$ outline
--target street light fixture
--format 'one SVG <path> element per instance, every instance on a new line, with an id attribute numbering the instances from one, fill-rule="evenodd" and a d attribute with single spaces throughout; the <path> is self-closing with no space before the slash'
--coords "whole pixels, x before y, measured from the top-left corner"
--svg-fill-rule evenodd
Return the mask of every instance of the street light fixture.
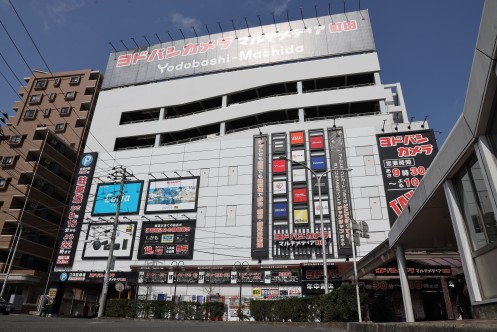
<path id="1" fill-rule="evenodd" d="M 19 242 L 20 239 L 22 234 L 23 228 L 21 221 L 16 217 L 8 212 L 4 211 L 1 211 L 13 217 L 17 222 L 18 223 L 14 237 L 17 235 L 17 239 L 10 259 L 10 263 L 7 270 L 6 274 L 5 274 L 3 283 L 2 288 L 0 292 L 0 298 L 3 298 L 3 296 L 6 286 L 9 277 L 16 253 Z"/>
<path id="2" fill-rule="evenodd" d="M 323 214 L 322 196 L 321 187 L 321 181 L 324 175 L 340 169 L 331 169 L 327 170 L 321 174 L 318 175 L 315 171 L 303 163 L 290 159 L 284 156 L 280 156 L 279 159 L 283 159 L 298 164 L 306 169 L 312 173 L 317 180 L 320 214 L 321 239 L 323 259 L 323 270 L 324 278 L 325 294 L 329 294 L 328 283 L 327 258 L 326 257 L 326 243 L 324 227 Z"/>
<path id="3" fill-rule="evenodd" d="M 239 290 L 239 304 L 238 311 L 239 319 L 241 319 L 243 315 L 242 312 L 242 283 L 240 283 Z M 246 270 L 249 271 L 249 264 L 247 261 L 239 262 L 241 261 L 236 261 L 233 266 L 233 270 L 237 272 L 236 267 L 239 266 L 243 268 L 244 265 L 246 265 Z"/>

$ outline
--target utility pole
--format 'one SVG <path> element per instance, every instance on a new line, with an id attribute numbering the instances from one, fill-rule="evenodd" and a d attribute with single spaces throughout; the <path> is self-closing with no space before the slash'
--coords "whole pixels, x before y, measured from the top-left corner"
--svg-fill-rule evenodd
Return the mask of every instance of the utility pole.
<path id="1" fill-rule="evenodd" d="M 100 297 L 99 304 L 98 318 L 103 317 L 107 296 L 108 291 L 109 277 L 112 264 L 114 259 L 113 254 L 116 236 L 119 219 L 119 215 L 122 198 L 123 197 L 124 185 L 127 177 L 126 168 L 121 167 L 113 168 L 114 172 L 113 177 L 117 178 L 120 177 L 120 183 L 116 209 L 112 232 L 109 252 L 104 278 L 102 292 Z"/>

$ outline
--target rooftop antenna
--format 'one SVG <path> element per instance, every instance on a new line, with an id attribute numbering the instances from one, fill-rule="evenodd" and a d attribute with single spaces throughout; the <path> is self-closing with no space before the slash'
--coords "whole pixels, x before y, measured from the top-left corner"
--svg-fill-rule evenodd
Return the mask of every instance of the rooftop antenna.
<path id="1" fill-rule="evenodd" d="M 423 122 L 421 126 L 421 128 L 424 128 L 425 126 L 425 122 L 426 124 L 427 119 L 429 116 L 430 115 L 426 115 Z"/>
<path id="2" fill-rule="evenodd" d="M 359 0 L 359 12 L 361 16 L 362 20 L 364 20 L 364 18 L 361 11 L 361 0 Z"/>
<path id="3" fill-rule="evenodd" d="M 329 1 L 328 6 L 328 14 L 331 20 L 332 24 L 334 24 L 333 19 L 331 13 L 331 4 Z"/>
<path id="4" fill-rule="evenodd" d="M 181 28 L 178 28 L 178 29 L 183 37 L 184 41 L 186 40 L 185 36 Z"/>
<path id="5" fill-rule="evenodd" d="M 225 40 L 224 37 L 224 33 L 221 25 L 220 22 L 217 22 L 220 29 L 221 30 L 222 38 L 223 42 Z M 235 33 L 236 35 L 236 30 Z"/>
<path id="6" fill-rule="evenodd" d="M 258 17 L 261 28 L 262 32 L 262 35 L 265 35 L 262 24 L 261 18 L 259 14 L 257 15 Z"/>
<path id="7" fill-rule="evenodd" d="M 293 30 L 290 23 L 289 14 L 288 10 L 286 10 L 287 19 L 290 29 L 291 32 Z"/>
<path id="8" fill-rule="evenodd" d="M 344 14 L 346 18 L 347 22 L 349 21 L 347 16 L 346 13 L 346 0 L 343 0 L 343 6 Z"/>
<path id="9" fill-rule="evenodd" d="M 385 131 L 385 127 L 386 119 L 384 119 L 383 122 L 383 126 L 381 130 L 383 133 Z"/>
<path id="10" fill-rule="evenodd" d="M 276 33 L 279 33 L 275 20 L 275 16 L 273 11 L 272 13 L 273 21 L 276 31 Z"/>
<path id="11" fill-rule="evenodd" d="M 412 116 L 410 120 L 409 124 L 407 128 L 410 129 L 411 129 L 411 125 L 414 118 L 414 116 Z"/>
<path id="12" fill-rule="evenodd" d="M 248 37 L 252 37 L 251 36 L 248 24 L 247 19 L 248 18 L 244 17 L 246 24 L 246 25 L 248 32 Z"/>
<path id="13" fill-rule="evenodd" d="M 167 33 L 170 38 L 173 43 L 174 41 L 174 40 L 169 31 L 167 31 Z"/>
<path id="14" fill-rule="evenodd" d="M 199 44 L 198 37 L 198 35 L 194 26 L 192 26 L 192 28 L 196 37 L 197 43 L 198 44 Z"/>
<path id="15" fill-rule="evenodd" d="M 144 34 L 143 37 L 146 41 L 149 47 L 150 46 L 152 45 L 150 43 Z"/>
<path id="16" fill-rule="evenodd" d="M 318 26 L 321 26 L 320 22 L 318 18 L 317 5 L 313 6 L 315 7 L 315 11 L 316 19 L 318 23 Z"/>
<path id="17" fill-rule="evenodd" d="M 238 38 L 236 31 L 236 29 L 233 18 L 232 21 L 231 19 L 232 24 L 235 34 L 235 39 L 239 39 Z"/>
<path id="18" fill-rule="evenodd" d="M 162 43 L 162 42 L 157 33 L 155 33 L 155 35 L 159 42 Z"/>
<path id="19" fill-rule="evenodd" d="M 140 48 L 140 46 L 138 45 L 133 37 L 131 37 L 132 42 L 133 41 L 137 48 Z"/>
<path id="20" fill-rule="evenodd" d="M 304 19 L 303 14 L 303 7 L 300 7 L 301 18 L 304 26 L 304 29 L 307 29 Z"/>
<path id="21" fill-rule="evenodd" d="M 209 41 L 211 39 L 211 35 L 209 30 L 207 24 L 204 24 L 205 27 L 207 31 L 209 36 Z"/>
<path id="22" fill-rule="evenodd" d="M 123 41 L 124 40 L 120 40 L 120 41 L 125 48 L 127 51 L 128 49 L 128 48 Z"/>
<path id="23" fill-rule="evenodd" d="M 111 42 L 109 42 L 109 44 L 115 52 L 119 52 L 117 50 Z"/>

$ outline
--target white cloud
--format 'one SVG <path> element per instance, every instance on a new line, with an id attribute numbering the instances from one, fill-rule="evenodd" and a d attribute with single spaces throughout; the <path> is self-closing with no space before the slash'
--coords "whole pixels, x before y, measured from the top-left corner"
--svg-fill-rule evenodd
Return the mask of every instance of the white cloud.
<path id="1" fill-rule="evenodd" d="M 54 0 L 49 2 L 45 3 L 44 10 L 46 14 L 46 18 L 44 22 L 46 30 L 49 30 L 52 25 L 61 25 L 67 22 L 67 14 L 76 10 L 84 6 L 84 0 Z"/>
<path id="2" fill-rule="evenodd" d="M 176 27 L 183 29 L 190 29 L 194 26 L 197 30 L 197 31 L 201 30 L 201 22 L 195 18 L 186 16 L 178 12 L 173 12 L 171 13 L 170 13 L 168 21 L 172 22 Z"/>

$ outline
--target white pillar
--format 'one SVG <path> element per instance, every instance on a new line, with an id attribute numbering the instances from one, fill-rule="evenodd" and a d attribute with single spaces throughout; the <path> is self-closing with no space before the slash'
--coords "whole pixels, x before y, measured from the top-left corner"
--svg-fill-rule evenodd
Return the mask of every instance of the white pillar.
<path id="1" fill-rule="evenodd" d="M 403 249 L 399 244 L 396 249 L 396 255 L 398 266 L 399 275 L 402 293 L 403 302 L 405 311 L 406 322 L 414 322 L 414 316 L 410 291 L 410 286 L 409 288 L 406 266 L 406 262 Z"/>
<path id="2" fill-rule="evenodd" d="M 220 136 L 224 136 L 226 132 L 226 124 L 225 122 L 221 122 L 220 125 Z"/>
<path id="3" fill-rule="evenodd" d="M 304 113 L 304 109 L 302 108 L 301 107 L 298 111 L 299 119 L 299 123 L 303 123 L 305 122 Z"/>
<path id="4" fill-rule="evenodd" d="M 298 94 L 302 94 L 303 92 L 303 86 L 302 81 L 298 81 L 297 84 L 297 92 Z"/>

